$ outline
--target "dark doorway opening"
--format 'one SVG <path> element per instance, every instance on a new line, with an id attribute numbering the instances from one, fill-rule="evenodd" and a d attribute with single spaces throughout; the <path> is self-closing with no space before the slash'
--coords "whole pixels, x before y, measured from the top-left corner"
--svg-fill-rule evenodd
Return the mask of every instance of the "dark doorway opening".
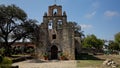
<path id="1" fill-rule="evenodd" d="M 58 59 L 58 49 L 54 44 L 51 48 L 51 59 Z"/>

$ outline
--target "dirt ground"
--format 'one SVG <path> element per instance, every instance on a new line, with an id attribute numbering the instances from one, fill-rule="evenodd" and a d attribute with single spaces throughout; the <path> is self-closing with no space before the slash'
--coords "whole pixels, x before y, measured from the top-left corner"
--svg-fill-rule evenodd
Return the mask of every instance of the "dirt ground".
<path id="1" fill-rule="evenodd" d="M 120 65 L 120 55 L 96 55 L 94 56 L 103 60 L 70 60 L 64 61 L 56 60 L 43 62 L 36 60 L 32 59 L 34 60 L 29 60 L 21 62 L 15 63 L 13 63 L 13 67 L 14 66 L 18 65 L 19 67 L 20 68 L 102 68 L 104 67 L 100 67 L 105 59 L 113 59 L 116 63 Z M 91 65 L 94 64 L 93 66 Z"/>

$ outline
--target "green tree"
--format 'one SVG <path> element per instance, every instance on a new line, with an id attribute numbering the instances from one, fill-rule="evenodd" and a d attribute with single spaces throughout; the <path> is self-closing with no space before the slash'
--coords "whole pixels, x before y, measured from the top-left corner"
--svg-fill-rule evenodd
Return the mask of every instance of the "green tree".
<path id="1" fill-rule="evenodd" d="M 109 41 L 109 46 L 107 47 L 111 50 L 119 50 L 120 48 L 119 49 L 119 44 L 117 42 L 113 41 Z"/>
<path id="2" fill-rule="evenodd" d="M 114 50 L 120 50 L 120 32 L 119 32 L 117 33 L 116 33 L 114 37 L 114 41 L 109 41 L 109 49 Z"/>
<path id="3" fill-rule="evenodd" d="M 103 40 L 99 39 L 94 35 L 93 34 L 91 35 L 87 35 L 87 37 L 85 37 L 82 43 L 83 45 L 83 47 L 88 48 L 90 48 L 101 49 L 104 44 Z"/>
<path id="4" fill-rule="evenodd" d="M 39 23 L 35 20 L 29 19 L 31 20 L 25 21 L 27 22 L 23 24 L 25 25 L 23 26 L 25 31 L 30 33 L 24 37 L 22 38 L 25 39 L 29 39 L 30 41 L 31 42 L 35 44 L 36 48 L 34 51 L 36 52 L 36 51 L 38 47 L 43 47 L 41 46 L 42 42 L 40 39 L 41 39 L 40 34 L 41 36 L 45 34 L 42 33 L 44 33 L 40 28 L 40 26 L 35 23 Z"/>
<path id="5" fill-rule="evenodd" d="M 0 49 L 2 47 L 3 41 L 1 37 L 0 38 Z"/>
<path id="6" fill-rule="evenodd" d="M 25 35 L 26 35 L 27 32 L 23 31 L 22 29 L 22 25 L 20 24 L 24 23 L 24 22 L 27 18 L 27 16 L 25 12 L 21 9 L 20 8 L 15 6 L 16 5 L 10 5 L 6 6 L 4 5 L 0 5 L 0 38 L 4 39 L 3 40 L 4 43 L 5 41 L 5 47 L 4 45 L 5 50 L 5 54 L 6 56 L 10 56 L 11 50 L 11 46 L 15 41 L 19 40 Z M 13 38 L 14 36 L 14 39 L 11 40 L 11 38 Z"/>
<path id="7" fill-rule="evenodd" d="M 30 39 L 32 43 L 33 41 L 35 44 L 40 43 L 39 38 L 40 40 L 40 30 L 39 25 L 35 24 L 39 22 L 35 21 L 37 20 L 33 20 L 31 19 L 27 21 L 24 25 L 25 31 L 30 33 L 29 34 L 29 35 L 26 36 L 27 39 L 28 37 L 29 41 Z"/>
<path id="8" fill-rule="evenodd" d="M 120 49 L 120 32 L 116 33 L 118 34 L 115 34 L 114 38 L 115 36 L 115 42 L 118 43 Z"/>
<path id="9" fill-rule="evenodd" d="M 74 28 L 75 32 L 75 36 L 81 37 L 81 39 L 85 37 L 83 36 L 85 36 L 83 32 L 85 31 L 81 31 L 81 26 L 79 25 L 75 22 L 68 22 L 68 25 L 72 26 Z"/>
<path id="10" fill-rule="evenodd" d="M 79 25 L 75 22 L 68 22 L 68 25 L 72 26 L 74 29 L 74 30 L 78 32 L 81 31 L 81 26 Z"/>

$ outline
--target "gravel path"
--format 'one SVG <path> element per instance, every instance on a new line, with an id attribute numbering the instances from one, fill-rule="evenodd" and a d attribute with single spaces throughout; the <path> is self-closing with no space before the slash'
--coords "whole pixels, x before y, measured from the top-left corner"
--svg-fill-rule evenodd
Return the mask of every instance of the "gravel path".
<path id="1" fill-rule="evenodd" d="M 20 68 L 76 68 L 76 61 L 75 60 L 63 61 L 58 60 L 44 61 L 38 60 L 32 59 L 34 60 L 29 60 L 25 61 L 12 64 L 14 66 L 18 65 L 19 67 Z"/>

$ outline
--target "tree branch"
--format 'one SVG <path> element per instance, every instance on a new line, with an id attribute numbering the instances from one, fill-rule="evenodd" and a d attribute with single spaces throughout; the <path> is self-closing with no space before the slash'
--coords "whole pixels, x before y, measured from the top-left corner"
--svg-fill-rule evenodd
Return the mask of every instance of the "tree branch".
<path id="1" fill-rule="evenodd" d="M 14 26 L 13 28 L 8 31 L 8 34 L 12 32 L 17 26 Z"/>
<path id="2" fill-rule="evenodd" d="M 2 32 L 2 34 L 5 34 L 5 31 L 2 27 L 1 25 L 0 28 Z"/>

